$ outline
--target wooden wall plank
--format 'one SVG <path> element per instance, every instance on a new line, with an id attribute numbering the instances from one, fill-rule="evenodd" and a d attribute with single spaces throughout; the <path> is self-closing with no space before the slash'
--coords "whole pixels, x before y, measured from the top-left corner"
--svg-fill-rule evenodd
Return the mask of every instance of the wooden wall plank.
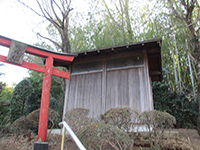
<path id="1" fill-rule="evenodd" d="M 70 83 L 67 101 L 68 101 L 67 106 L 67 110 L 74 108 L 85 108 L 90 110 L 89 117 L 95 117 L 99 115 L 112 108 L 120 107 L 124 107 L 126 106 L 135 108 L 137 111 L 141 112 L 152 109 L 151 84 L 149 76 L 148 67 L 148 60 L 144 60 L 144 66 L 129 68 L 125 68 L 114 70 L 106 70 L 106 60 L 104 60 L 103 67 L 103 72 L 99 72 L 91 73 L 86 74 L 72 75 L 70 79 Z"/>
<path id="2" fill-rule="evenodd" d="M 129 70 L 128 71 L 128 83 L 129 97 L 130 101 L 129 103 L 130 107 L 134 108 L 135 110 L 139 111 L 141 107 L 140 96 L 141 92 L 140 91 L 139 84 L 140 86 L 139 82 L 140 84 L 139 78 L 139 74 L 138 69 L 131 69 Z M 138 86 L 135 86 L 136 85 Z"/>
<path id="3" fill-rule="evenodd" d="M 103 112 L 101 108 L 102 108 L 102 91 L 101 93 L 102 87 L 102 73 L 93 73 L 95 74 L 91 74 L 72 76 L 70 79 L 70 84 L 69 93 L 66 97 L 67 104 L 66 105 L 66 111 L 70 110 L 74 108 L 83 108 L 88 109 L 90 110 L 89 117 L 95 117 L 101 113 Z"/>

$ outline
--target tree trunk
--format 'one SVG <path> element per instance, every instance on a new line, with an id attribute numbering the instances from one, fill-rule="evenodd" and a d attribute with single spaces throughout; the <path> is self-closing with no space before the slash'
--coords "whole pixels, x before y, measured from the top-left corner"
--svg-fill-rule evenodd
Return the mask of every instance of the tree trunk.
<path id="1" fill-rule="evenodd" d="M 129 40 L 128 38 L 129 43 L 132 43 L 133 41 L 133 33 L 131 25 L 131 23 L 129 15 L 129 0 L 125 0 L 125 7 L 124 5 L 125 9 L 125 16 L 127 25 L 127 29 L 129 36 Z"/>

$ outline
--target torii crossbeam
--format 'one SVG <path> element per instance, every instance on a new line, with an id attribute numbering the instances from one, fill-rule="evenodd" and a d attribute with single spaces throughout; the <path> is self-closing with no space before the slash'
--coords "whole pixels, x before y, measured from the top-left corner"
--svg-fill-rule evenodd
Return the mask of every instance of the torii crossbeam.
<path id="1" fill-rule="evenodd" d="M 53 67 L 54 64 L 57 64 L 59 66 L 65 66 L 72 62 L 75 56 L 75 55 L 72 54 L 60 53 L 44 49 L 30 45 L 19 42 L 8 38 L 3 36 L 0 36 L 0 45 L 3 46 L 10 48 L 9 52 L 7 57 L 0 55 L 0 61 L 6 63 L 30 69 L 35 71 L 42 72 L 44 73 L 43 86 L 42 91 L 42 95 L 40 109 L 39 127 L 38 134 L 38 139 L 42 138 L 41 139 L 42 141 L 46 141 L 47 137 L 48 116 L 49 106 L 50 93 L 51 85 L 51 77 L 52 75 L 57 76 L 64 78 L 69 79 L 70 75 L 70 73 L 65 72 Z M 46 58 L 45 66 L 42 66 L 37 64 L 31 63 L 24 61 L 23 60 L 24 53 L 26 53 L 34 55 L 39 57 Z"/>

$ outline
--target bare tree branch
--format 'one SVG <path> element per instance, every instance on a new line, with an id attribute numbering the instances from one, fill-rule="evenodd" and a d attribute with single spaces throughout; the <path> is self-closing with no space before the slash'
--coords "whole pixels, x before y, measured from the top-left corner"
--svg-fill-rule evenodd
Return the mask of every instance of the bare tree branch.
<path id="1" fill-rule="evenodd" d="M 54 0 L 52 0 L 50 1 L 52 10 L 56 18 L 60 25 L 62 23 L 60 19 L 57 15 L 54 8 L 53 3 L 54 2 L 59 9 L 63 16 L 64 13 L 63 12 L 58 5 Z"/>
<path id="2" fill-rule="evenodd" d="M 37 35 L 44 39 L 48 40 L 54 44 L 56 46 L 61 49 L 62 49 L 62 46 L 56 42 L 49 38 L 43 36 L 39 33 L 37 33 Z"/>
<path id="3" fill-rule="evenodd" d="M 176 10 L 173 5 L 172 1 L 170 0 L 168 0 L 169 3 L 173 12 L 175 13 L 178 18 L 185 20 L 185 18 L 180 15 Z"/>
<path id="4" fill-rule="evenodd" d="M 19 4 L 20 3 L 32 11 L 39 16 L 44 17 L 46 16 L 40 14 L 29 6 L 22 2 L 23 1 L 18 0 Z"/>
<path id="5" fill-rule="evenodd" d="M 105 1 L 106 0 L 103 0 L 105 6 L 108 13 L 108 15 L 112 20 L 114 23 L 120 27 L 120 26 L 117 22 L 113 17 L 107 4 Z"/>
<path id="6" fill-rule="evenodd" d="M 190 50 L 186 50 L 187 53 L 190 57 L 195 63 L 196 64 L 198 64 L 197 60 L 193 57 L 189 51 Z"/>
<path id="7" fill-rule="evenodd" d="M 58 30 L 58 28 L 62 28 L 52 17 L 46 9 L 44 9 L 45 13 L 49 16 L 48 17 L 46 16 L 47 21 L 48 19 L 53 25 L 54 23 L 54 25 Z"/>

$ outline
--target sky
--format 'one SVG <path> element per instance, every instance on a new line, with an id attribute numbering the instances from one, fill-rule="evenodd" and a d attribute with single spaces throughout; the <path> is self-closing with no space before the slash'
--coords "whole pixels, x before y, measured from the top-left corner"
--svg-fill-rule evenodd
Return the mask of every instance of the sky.
<path id="1" fill-rule="evenodd" d="M 15 0 L 0 0 L 0 35 L 3 36 L 32 45 L 40 41 L 37 37 L 36 34 L 38 32 L 42 33 L 45 29 L 45 24 L 44 19 L 41 18 L 31 11 L 25 8 Z M 5 74 L 2 76 L 0 76 L 0 81 L 2 81 L 8 84 L 8 86 L 12 86 L 14 82 L 15 83 L 19 83 L 25 77 L 29 76 L 28 71 L 28 69 L 27 69 L 13 65 L 11 65 L 4 63 L 4 65 L 0 67 L 0 72 Z M 78 9 L 84 12 L 83 8 L 85 2 L 83 1 L 79 1 L 78 4 L 73 6 L 76 10 Z M 7 55 L 9 49 L 2 46 L 0 46 L 0 55 L 8 56 Z M 36 3 L 35 0 L 28 1 L 26 0 L 21 0 L 24 1 L 32 7 L 34 8 L 38 8 Z"/>
<path id="2" fill-rule="evenodd" d="M 25 43 L 33 45 L 34 44 L 41 41 L 36 35 L 37 32 L 42 33 L 42 35 L 46 35 L 45 34 L 46 27 L 49 23 L 28 9 L 26 8 L 16 0 L 0 0 L 0 35 Z M 28 69 L 7 64 L 4 64 L 4 66 L 0 66 L 0 72 L 6 74 L 2 76 L 0 76 L 0 81 L 2 81 L 8 84 L 8 86 L 12 86 L 13 83 L 19 83 L 23 78 L 28 76 Z M 89 9 L 89 6 L 87 0 L 73 0 L 73 6 L 72 4 L 73 10 L 71 13 L 81 12 L 82 13 L 89 11 L 93 11 Z M 35 0 L 21 0 L 33 8 L 37 9 L 38 11 L 38 6 Z M 8 56 L 7 55 L 9 49 L 4 47 L 0 46 L 0 55 Z"/>
<path id="3" fill-rule="evenodd" d="M 0 21 L 1 19 L 0 28 L 0 35 L 26 43 L 31 44 L 33 44 L 37 42 L 37 36 L 36 38 L 34 31 L 33 33 L 33 28 L 38 25 L 37 24 L 34 20 L 35 19 L 30 19 L 30 16 L 33 16 L 34 18 L 38 18 L 37 16 L 30 12 L 27 13 L 23 10 L 21 5 L 15 0 L 0 0 Z M 18 67 L 14 65 L 10 65 L 5 63 L 4 65 L 0 67 L 0 72 L 5 74 L 1 76 L 0 77 L 0 81 L 2 81 L 8 84 L 8 86 L 12 86 L 13 83 L 19 83 L 23 78 L 28 76 L 28 69 L 22 68 L 23 67 Z M 6 56 L 7 56 L 9 49 L 2 46 L 0 46 L 0 54 Z"/>

